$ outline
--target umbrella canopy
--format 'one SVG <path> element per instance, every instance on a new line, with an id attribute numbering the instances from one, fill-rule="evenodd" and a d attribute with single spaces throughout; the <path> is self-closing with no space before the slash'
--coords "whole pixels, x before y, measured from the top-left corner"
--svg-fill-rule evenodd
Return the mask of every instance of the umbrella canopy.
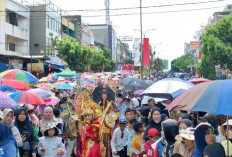
<path id="1" fill-rule="evenodd" d="M 0 75 L 0 81 L 4 80 Z"/>
<path id="2" fill-rule="evenodd" d="M 51 97 L 45 100 L 46 105 L 52 105 L 54 108 L 56 104 L 60 102 L 60 99 L 56 97 Z"/>
<path id="3" fill-rule="evenodd" d="M 13 87 L 6 85 L 0 85 L 0 91 L 5 92 L 16 92 L 16 89 Z"/>
<path id="4" fill-rule="evenodd" d="M 140 89 L 136 91 L 135 92 L 136 95 L 140 95 L 145 91 L 141 89 Z"/>
<path id="5" fill-rule="evenodd" d="M 72 76 L 77 75 L 73 72 L 72 71 L 70 68 L 66 68 L 65 70 L 57 74 L 60 76 Z"/>
<path id="6" fill-rule="evenodd" d="M 29 90 L 30 88 L 28 84 L 22 81 L 16 80 L 4 80 L 0 82 L 0 84 L 2 84 L 14 87 L 16 90 L 24 91 L 25 90 Z"/>
<path id="7" fill-rule="evenodd" d="M 58 81 L 65 81 L 65 78 L 60 76 L 59 75 Z"/>
<path id="8" fill-rule="evenodd" d="M 73 85 L 72 87 L 71 85 L 67 83 L 62 83 L 64 84 L 60 84 L 55 88 L 58 89 L 73 89 Z"/>
<path id="9" fill-rule="evenodd" d="M 26 83 L 33 83 L 38 82 L 37 78 L 31 74 L 27 72 L 22 70 L 17 69 L 15 70 L 8 70 L 1 73 L 0 72 L 0 76 L 4 79 L 17 80 L 18 80 L 22 81 Z"/>
<path id="10" fill-rule="evenodd" d="M 19 104 L 25 104 L 40 105 L 45 104 L 45 102 L 37 95 L 33 93 L 27 91 L 25 92 L 17 92 L 10 95 L 11 98 Z"/>
<path id="11" fill-rule="evenodd" d="M 159 81 L 158 81 L 152 85 L 144 91 L 143 95 L 146 95 L 154 97 L 161 98 L 173 99 L 172 93 L 173 93 L 181 89 L 183 89 L 185 90 L 190 88 L 195 85 L 187 81 L 181 80 L 183 79 L 175 78 L 173 79 L 169 78 L 165 78 L 167 79 L 163 79 Z"/>
<path id="12" fill-rule="evenodd" d="M 36 84 L 35 87 L 43 89 L 47 91 L 51 90 L 52 88 L 56 88 L 55 87 L 53 84 L 49 83 L 38 83 L 40 84 Z"/>
<path id="13" fill-rule="evenodd" d="M 94 75 L 98 77 L 104 76 L 104 74 L 102 73 L 95 73 Z"/>
<path id="14" fill-rule="evenodd" d="M 126 87 L 139 88 L 145 89 L 149 87 L 147 83 L 143 80 L 133 77 L 127 77 L 129 78 L 125 78 L 121 80 L 121 81 L 117 84 L 122 85 Z"/>
<path id="15" fill-rule="evenodd" d="M 191 79 L 188 81 L 196 85 L 197 84 L 205 82 L 209 82 L 212 81 L 204 78 L 193 78 L 195 79 Z"/>
<path id="16" fill-rule="evenodd" d="M 33 93 L 37 95 L 44 100 L 51 96 L 51 95 L 48 91 L 41 89 L 32 89 L 27 91 Z"/>
<path id="17" fill-rule="evenodd" d="M 40 83 L 45 82 L 49 82 L 49 78 L 48 77 L 44 77 L 39 80 Z"/>
<path id="18" fill-rule="evenodd" d="M 212 113 L 220 115 L 232 115 L 232 102 L 230 98 L 231 96 L 232 98 L 232 90 L 231 92 L 232 84 L 232 80 L 217 80 L 219 81 L 214 81 L 202 83 L 195 86 L 187 90 L 175 99 L 166 109 L 171 110 L 182 110 L 191 111 L 189 110 L 196 111 L 200 111 Z"/>
<path id="19" fill-rule="evenodd" d="M 81 86 L 93 86 L 93 84 L 88 81 L 82 81 L 81 84 Z"/>
<path id="20" fill-rule="evenodd" d="M 17 103 L 9 96 L 7 94 L 0 91 L 0 106 L 1 110 L 3 108 L 13 108 L 17 107 Z"/>

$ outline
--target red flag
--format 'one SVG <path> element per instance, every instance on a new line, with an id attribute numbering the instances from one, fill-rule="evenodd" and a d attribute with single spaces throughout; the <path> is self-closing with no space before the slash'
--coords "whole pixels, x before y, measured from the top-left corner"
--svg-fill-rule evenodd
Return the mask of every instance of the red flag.
<path id="1" fill-rule="evenodd" d="M 102 74 L 104 71 L 104 64 L 102 68 Z"/>
<path id="2" fill-rule="evenodd" d="M 149 66 L 149 38 L 144 38 L 143 43 L 143 65 L 145 66 Z"/>
<path id="3" fill-rule="evenodd" d="M 49 67 L 49 71 L 51 71 L 51 67 L 52 69 L 51 64 L 51 63 L 50 61 Z"/>

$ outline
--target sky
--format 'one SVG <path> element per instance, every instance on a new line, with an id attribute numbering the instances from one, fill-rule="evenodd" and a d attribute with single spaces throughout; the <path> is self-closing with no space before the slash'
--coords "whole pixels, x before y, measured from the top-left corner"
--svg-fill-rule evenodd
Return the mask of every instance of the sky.
<path id="1" fill-rule="evenodd" d="M 220 1 L 214 0 L 142 0 L 142 5 L 143 7 L 142 12 L 144 13 L 142 17 L 143 19 L 142 26 L 143 24 L 143 32 L 145 32 L 149 29 L 156 29 L 147 32 L 146 35 L 150 40 L 150 44 L 154 46 L 157 45 L 155 49 L 160 58 L 169 60 L 169 62 L 174 59 L 184 54 L 184 42 L 195 41 L 194 36 L 197 31 L 203 26 L 207 25 L 209 17 L 212 17 L 213 13 L 218 11 L 222 11 L 224 7 L 228 4 L 232 4 L 230 0 L 224 0 Z M 132 36 L 135 38 L 140 38 L 140 32 L 134 29 L 140 30 L 140 21 L 139 10 L 138 8 L 140 4 L 140 0 L 110 0 L 110 12 L 111 16 L 110 19 L 116 31 L 118 36 Z M 69 11 L 68 14 L 80 14 L 85 23 L 92 24 L 105 24 L 105 17 L 100 15 L 105 15 L 105 10 L 101 10 L 105 8 L 104 0 L 51 0 L 56 4 L 63 9 Z M 135 14 L 131 15 L 112 16 L 120 14 Z M 131 9 L 121 9 L 115 10 L 115 8 L 133 8 Z M 200 3 L 198 4 L 194 4 L 188 5 L 185 3 Z M 69 10 L 84 10 L 85 11 L 71 11 Z M 99 10 L 97 11 L 88 11 L 91 9 Z M 173 12 L 173 11 L 183 10 L 178 12 Z M 132 41 L 128 43 L 132 46 Z M 184 5 L 175 5 L 177 4 L 186 4 Z M 212 8 L 210 9 L 203 9 L 201 8 Z M 218 1 L 216 2 L 208 2 L 209 1 Z M 94 17 L 86 17 L 88 16 L 96 16 Z M 153 7 L 155 6 L 161 6 L 159 7 Z M 201 3 L 202 2 L 206 2 L 208 3 Z M 153 14 L 146 14 L 151 13 Z"/>

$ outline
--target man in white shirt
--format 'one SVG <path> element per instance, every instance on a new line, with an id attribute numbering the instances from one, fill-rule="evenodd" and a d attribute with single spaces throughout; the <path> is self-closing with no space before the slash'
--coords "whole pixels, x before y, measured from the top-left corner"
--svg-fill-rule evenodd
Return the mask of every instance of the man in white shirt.
<path id="1" fill-rule="evenodd" d="M 127 122 L 124 120 L 120 120 L 119 123 L 119 127 L 114 130 L 113 135 L 111 142 L 111 147 L 113 154 L 114 155 L 118 155 L 120 157 L 127 157 L 127 144 L 129 135 L 129 131 L 126 127 Z"/>

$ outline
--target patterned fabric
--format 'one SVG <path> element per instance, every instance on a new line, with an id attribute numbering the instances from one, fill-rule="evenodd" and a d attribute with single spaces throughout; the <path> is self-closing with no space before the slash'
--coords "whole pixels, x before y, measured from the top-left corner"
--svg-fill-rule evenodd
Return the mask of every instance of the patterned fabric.
<path id="1" fill-rule="evenodd" d="M 142 144 L 143 134 L 142 134 L 138 136 L 135 136 L 132 142 L 131 147 L 131 155 L 134 154 L 141 156 L 142 154 L 142 147 L 141 149 Z"/>
<path id="2" fill-rule="evenodd" d="M 227 149 L 228 151 L 227 147 L 228 149 L 227 144 L 227 140 L 223 141 L 221 144 L 223 145 L 226 155 L 227 153 Z M 232 144 L 230 140 L 229 143 L 229 156 L 232 156 Z"/>

